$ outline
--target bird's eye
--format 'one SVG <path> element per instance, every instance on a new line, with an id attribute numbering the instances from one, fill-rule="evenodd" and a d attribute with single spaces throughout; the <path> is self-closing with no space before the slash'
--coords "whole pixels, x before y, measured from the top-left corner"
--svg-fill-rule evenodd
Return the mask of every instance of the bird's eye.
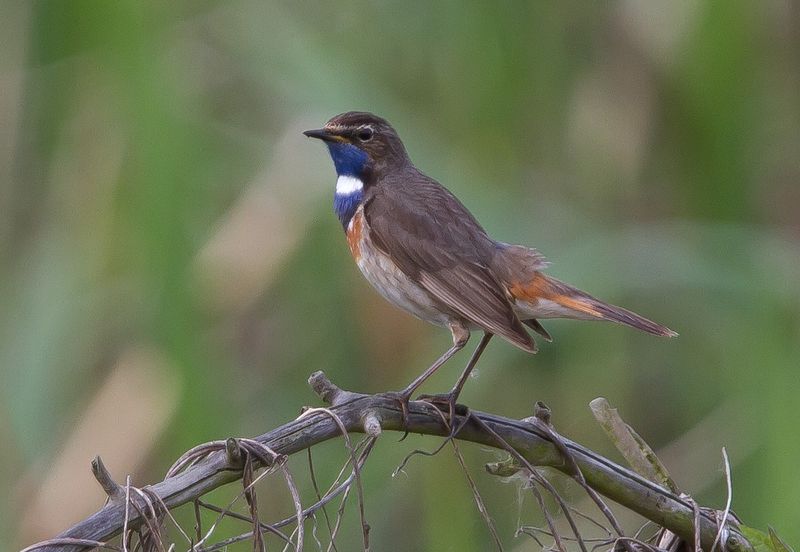
<path id="1" fill-rule="evenodd" d="M 358 139 L 363 142 L 366 142 L 372 139 L 373 135 L 373 130 L 369 128 L 364 128 L 359 130 L 357 134 Z"/>

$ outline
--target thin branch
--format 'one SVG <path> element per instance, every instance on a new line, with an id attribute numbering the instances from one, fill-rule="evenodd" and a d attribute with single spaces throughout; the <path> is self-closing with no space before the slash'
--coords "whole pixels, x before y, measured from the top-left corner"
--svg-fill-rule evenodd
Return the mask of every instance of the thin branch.
<path id="1" fill-rule="evenodd" d="M 215 505 L 198 500 L 198 506 L 202 506 L 202 507 L 220 514 L 223 513 L 228 517 L 249 523 L 253 522 L 251 518 L 235 512 L 229 511 Z M 275 535 L 285 542 L 290 543 L 289 537 L 282 532 L 275 526 L 260 522 L 260 528 Z M 241 540 L 252 537 L 252 532 L 248 532 Z M 211 546 L 207 548 L 203 548 L 203 550 L 210 550 Z M 289 518 L 289 521 L 294 520 L 294 518 Z M 201 537 L 197 539 L 199 541 Z"/>
<path id="2" fill-rule="evenodd" d="M 635 471 L 650 480 L 661 484 L 673 492 L 678 492 L 678 488 L 666 468 L 648 444 L 622 419 L 617 410 L 611 406 L 605 398 L 599 397 L 590 402 L 590 407 L 595 417 L 621 454 Z"/>
<path id="3" fill-rule="evenodd" d="M 721 539 L 726 528 L 728 518 L 730 514 L 732 498 L 732 483 L 730 463 L 728 457 L 727 452 L 725 447 L 722 447 L 722 453 L 724 462 L 727 492 L 726 506 L 722 515 L 717 534 L 711 547 L 710 552 L 714 552 L 714 551 Z"/>
<path id="4" fill-rule="evenodd" d="M 307 448 L 307 456 L 309 468 L 310 479 L 318 501 L 322 501 L 322 495 L 317 482 L 313 461 L 312 448 Z M 332 534 L 332 527 L 329 515 L 328 516 L 327 510 L 323 505 L 321 508 L 323 515 L 325 519 L 329 534 Z M 334 546 L 333 548 L 334 552 L 338 552 L 338 549 Z"/>
<path id="5" fill-rule="evenodd" d="M 514 459 L 525 467 L 533 482 L 530 488 L 534 493 L 541 510 L 552 533 L 557 549 L 563 552 L 567 552 L 557 531 L 553 520 L 548 512 L 541 495 L 536 488 L 537 483 L 547 490 L 559 505 L 576 538 L 582 552 L 587 552 L 585 544 L 565 502 L 552 484 L 534 468 L 530 462 L 505 439 L 479 418 L 474 418 L 473 421 L 480 425 L 481 429 L 493 437 L 495 441 L 495 445 L 507 451 Z"/>
<path id="6" fill-rule="evenodd" d="M 687 500 L 584 447 L 566 439 L 562 439 L 589 486 L 604 496 L 691 541 L 695 535 L 695 526 L 703 547 L 710 549 L 719 530 L 718 521 L 712 513 L 699 510 L 696 523 L 692 504 Z M 448 436 L 450 432 L 427 403 L 411 402 L 405 424 L 400 406 L 393 397 L 384 395 L 363 395 L 342 390 L 330 382 L 320 371 L 308 380 L 313 389 L 331 405 L 330 409 L 341 421 L 347 432 L 365 433 L 365 419 L 378 420 L 381 430 Z M 497 448 L 498 444 L 494 436 L 486 432 L 483 427 L 490 428 L 532 465 L 552 467 L 571 475 L 559 450 L 542 430 L 528 423 L 491 414 L 472 411 L 470 421 L 457 416 L 455 423 L 464 425 L 455 438 Z M 242 478 L 242 466 L 228 457 L 223 449 L 182 459 L 180 471 L 173 471 L 174 475 L 149 487 L 169 509 L 192 501 L 223 485 Z M 329 415 L 317 412 L 289 422 L 254 439 L 281 455 L 291 455 L 341 435 L 341 428 Z M 125 525 L 138 528 L 143 522 L 142 516 L 129 510 L 129 516 L 124 515 L 128 501 L 107 501 L 100 510 L 62 533 L 58 538 L 85 539 L 102 543 L 119 534 Z M 69 552 L 83 550 L 99 545 L 66 544 L 63 540 L 56 544 L 52 541 L 36 549 L 49 552 Z M 735 539 L 738 552 L 753 551 L 752 546 L 733 524 L 729 524 L 725 540 Z M 720 542 L 723 550 L 728 542 Z"/>
<path id="7" fill-rule="evenodd" d="M 550 409 L 540 402 L 536 402 L 536 413 L 531 422 L 547 434 L 548 437 L 562 455 L 570 474 L 585 491 L 607 519 L 619 537 L 624 535 L 618 522 L 610 509 L 594 490 L 587 484 L 585 479 L 561 435 L 554 430 L 550 422 Z"/>
<path id="8" fill-rule="evenodd" d="M 460 451 L 456 440 L 450 440 L 455 455 L 458 461 L 476 503 L 477 508 L 499 551 L 503 552 L 504 548 L 502 542 L 495 526 L 489 514 L 484 501 L 478 490 L 474 480 L 470 474 L 463 456 Z"/>
<path id="9" fill-rule="evenodd" d="M 362 529 L 363 550 L 369 550 L 369 532 L 370 528 L 366 521 L 364 506 L 364 502 L 363 487 L 361 481 L 361 477 L 355 450 L 350 439 L 348 429 L 338 415 L 329 409 L 325 408 L 312 408 L 302 413 L 300 418 L 310 416 L 318 412 L 330 416 L 340 429 L 349 453 L 354 472 L 359 506 L 359 512 Z M 298 515 L 299 520 L 301 513 L 302 509 L 300 509 Z M 360 418 L 365 419 L 366 415 Z"/>
<path id="10" fill-rule="evenodd" d="M 51 549 L 48 547 L 56 547 L 54 549 L 58 549 L 65 546 L 77 546 L 89 548 L 95 548 L 111 550 L 118 552 L 121 550 L 119 547 L 102 542 L 88 539 L 73 538 L 67 537 L 59 537 L 47 540 L 27 547 L 19 552 L 32 552 L 40 550 Z"/>

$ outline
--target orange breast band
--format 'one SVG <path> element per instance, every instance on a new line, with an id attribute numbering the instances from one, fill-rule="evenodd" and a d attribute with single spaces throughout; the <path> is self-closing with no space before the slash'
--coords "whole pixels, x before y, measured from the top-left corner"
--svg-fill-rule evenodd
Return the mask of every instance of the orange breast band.
<path id="1" fill-rule="evenodd" d="M 363 225 L 363 212 L 359 209 L 353 216 L 347 228 L 346 233 L 348 243 L 351 253 L 357 262 L 361 256 L 360 245 L 362 237 Z"/>

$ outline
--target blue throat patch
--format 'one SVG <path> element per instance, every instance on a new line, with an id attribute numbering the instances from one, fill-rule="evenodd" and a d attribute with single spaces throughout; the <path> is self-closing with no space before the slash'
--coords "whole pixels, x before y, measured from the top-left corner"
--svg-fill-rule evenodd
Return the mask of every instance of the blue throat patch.
<path id="1" fill-rule="evenodd" d="M 334 209 L 343 227 L 345 230 L 358 208 L 363 198 L 363 190 L 346 195 L 340 194 L 334 194 Z"/>
<path id="2" fill-rule="evenodd" d="M 338 176 L 350 176 L 362 180 L 368 160 L 368 154 L 353 144 L 337 142 L 327 142 L 328 149 L 333 160 Z M 364 195 L 363 189 L 347 194 L 334 194 L 334 209 L 342 225 L 346 229 L 362 200 Z"/>
<path id="3" fill-rule="evenodd" d="M 349 143 L 335 142 L 327 142 L 328 149 L 333 160 L 338 175 L 346 175 L 361 178 L 368 160 L 368 154 L 354 145 Z"/>

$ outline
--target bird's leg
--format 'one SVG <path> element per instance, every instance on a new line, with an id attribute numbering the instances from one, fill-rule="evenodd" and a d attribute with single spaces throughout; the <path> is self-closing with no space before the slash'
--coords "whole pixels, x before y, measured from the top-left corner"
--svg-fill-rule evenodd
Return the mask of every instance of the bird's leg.
<path id="1" fill-rule="evenodd" d="M 408 404 L 414 392 L 439 368 L 456 353 L 464 348 L 470 337 L 470 333 L 466 326 L 460 323 L 454 322 L 450 324 L 450 328 L 453 338 L 453 345 L 427 369 L 419 376 L 412 381 L 405 389 L 397 393 L 390 393 L 399 400 L 402 410 L 404 426 L 407 426 L 408 412 Z"/>
<path id="2" fill-rule="evenodd" d="M 474 368 L 489 342 L 493 334 L 486 332 L 481 339 L 462 373 L 454 386 L 449 393 L 437 395 L 427 395 L 420 398 L 431 403 L 447 404 L 448 408 L 451 427 L 451 431 L 454 431 L 455 427 L 453 423 L 457 400 L 467 379 Z"/>

